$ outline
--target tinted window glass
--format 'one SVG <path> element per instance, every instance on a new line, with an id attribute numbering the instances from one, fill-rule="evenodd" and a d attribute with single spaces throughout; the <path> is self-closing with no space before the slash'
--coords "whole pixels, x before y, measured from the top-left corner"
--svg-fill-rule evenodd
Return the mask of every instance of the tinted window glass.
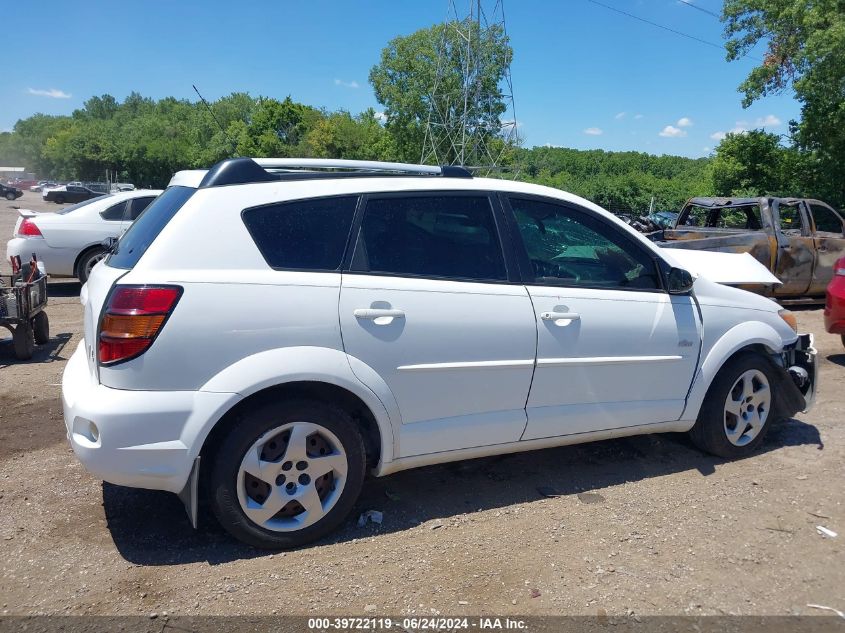
<path id="1" fill-rule="evenodd" d="M 506 280 L 506 273 L 490 200 L 485 196 L 443 196 L 395 197 L 368 200 L 356 248 L 353 269 L 373 272 L 443 278 L 482 280 Z"/>
<path id="2" fill-rule="evenodd" d="M 244 210 L 242 215 L 244 223 L 267 263 L 275 269 L 337 270 L 340 266 L 357 203 L 357 196 L 338 197 L 276 204 Z"/>
<path id="3" fill-rule="evenodd" d="M 123 220 L 126 204 L 126 200 L 109 207 L 100 213 L 100 215 L 104 220 L 111 221 L 119 221 Z"/>
<path id="4" fill-rule="evenodd" d="M 154 197 L 144 197 L 142 198 L 136 198 L 131 200 L 131 205 L 128 217 L 128 221 L 135 221 L 138 217 L 154 199 Z"/>
<path id="5" fill-rule="evenodd" d="M 660 287 L 656 264 L 648 253 L 617 229 L 586 213 L 551 203 L 512 198 L 511 204 L 516 222 L 530 262 L 536 283 L 554 285 L 576 285 L 593 287 L 656 289 Z"/>
<path id="6" fill-rule="evenodd" d="M 169 188 L 152 203 L 137 221 L 133 223 L 119 241 L 115 251 L 108 258 L 107 265 L 117 268 L 131 269 L 139 260 L 162 230 L 191 196 L 196 189 L 188 187 L 177 186 Z"/>
<path id="7" fill-rule="evenodd" d="M 814 204 L 810 206 L 817 232 L 823 232 L 834 233 L 841 236 L 843 232 L 843 227 L 842 220 L 829 208 L 819 205 Z"/>

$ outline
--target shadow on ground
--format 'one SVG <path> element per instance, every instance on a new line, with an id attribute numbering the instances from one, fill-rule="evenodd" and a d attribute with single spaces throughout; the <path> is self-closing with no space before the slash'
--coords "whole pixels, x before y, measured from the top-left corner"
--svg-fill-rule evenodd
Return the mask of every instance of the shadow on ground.
<path id="1" fill-rule="evenodd" d="M 832 354 L 827 356 L 827 360 L 837 365 L 841 366 L 845 366 L 845 354 L 842 353 L 838 354 Z"/>
<path id="2" fill-rule="evenodd" d="M 535 501 L 550 493 L 566 496 L 689 470 L 698 470 L 704 477 L 713 473 L 722 460 L 699 452 L 682 433 L 640 436 L 453 463 L 406 471 L 381 479 L 368 479 L 354 512 L 338 531 L 317 543 L 313 547 L 406 530 L 433 519 L 453 517 L 470 511 L 486 510 Z M 104 483 L 103 496 L 107 524 L 119 553 L 127 560 L 138 565 L 174 565 L 201 561 L 216 565 L 238 559 L 264 556 L 268 553 L 242 545 L 226 535 L 216 523 L 207 508 L 201 511 L 199 531 L 192 531 L 180 501 L 173 494 L 125 488 Z M 785 446 L 816 445 L 822 450 L 823 445 L 817 428 L 796 419 L 772 426 L 761 451 L 768 452 Z M 360 513 L 371 508 L 384 512 L 384 524 L 357 527 L 356 522 Z M 602 501 L 601 497 L 592 497 L 591 501 Z"/>
<path id="3" fill-rule="evenodd" d="M 81 283 L 75 280 L 68 280 L 54 281 L 50 280 L 48 284 L 48 297 L 79 297 L 81 290 Z"/>
<path id="4" fill-rule="evenodd" d="M 62 333 L 52 335 L 47 343 L 35 346 L 32 359 L 26 360 L 19 360 L 15 358 L 13 340 L 10 335 L 0 339 L 0 371 L 18 365 L 46 363 L 66 359 L 62 354 L 67 344 L 72 337 L 72 333 Z M 9 333 L 7 329 L 1 328 L 0 335 Z"/>

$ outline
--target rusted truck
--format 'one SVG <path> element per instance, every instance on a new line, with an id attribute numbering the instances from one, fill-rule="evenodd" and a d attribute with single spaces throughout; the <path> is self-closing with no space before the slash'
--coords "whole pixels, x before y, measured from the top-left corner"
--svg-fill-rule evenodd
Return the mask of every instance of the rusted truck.
<path id="1" fill-rule="evenodd" d="M 782 285 L 747 287 L 752 290 L 780 299 L 823 299 L 827 285 L 833 277 L 834 262 L 845 255 L 845 223 L 841 214 L 822 201 L 802 198 L 778 198 L 772 197 L 746 198 L 702 197 L 690 199 L 684 206 L 673 227 L 650 235 L 661 247 L 733 253 L 748 253 L 765 266 L 781 281 Z"/>

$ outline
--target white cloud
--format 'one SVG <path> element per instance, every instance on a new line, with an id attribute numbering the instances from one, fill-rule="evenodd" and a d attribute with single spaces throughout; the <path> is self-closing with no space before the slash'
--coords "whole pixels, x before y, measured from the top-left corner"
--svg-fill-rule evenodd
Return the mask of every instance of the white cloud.
<path id="1" fill-rule="evenodd" d="M 548 142 L 546 143 L 545 143 L 543 147 L 548 148 L 560 148 L 564 146 L 560 145 L 554 144 Z"/>
<path id="2" fill-rule="evenodd" d="M 776 127 L 781 126 L 782 122 L 776 115 L 770 114 L 764 117 L 756 119 L 756 125 L 760 127 Z"/>
<path id="3" fill-rule="evenodd" d="M 732 134 L 744 134 L 748 132 L 748 130 L 744 127 L 745 126 L 740 124 L 743 122 L 737 122 L 737 126 L 731 129 L 730 132 Z"/>
<path id="4" fill-rule="evenodd" d="M 374 115 L 376 119 L 377 120 L 382 123 L 386 123 L 387 120 L 387 116 L 385 112 L 381 111 L 375 111 Z"/>
<path id="5" fill-rule="evenodd" d="M 590 127 L 583 130 L 583 133 L 587 135 L 595 136 L 602 135 L 604 131 L 600 128 L 594 127 Z"/>
<path id="6" fill-rule="evenodd" d="M 708 153 L 710 152 L 712 148 L 708 146 L 706 146 L 702 148 L 702 150 L 704 153 Z"/>
<path id="7" fill-rule="evenodd" d="M 27 93 L 33 95 L 38 96 L 42 96 L 52 98 L 63 99 L 67 99 L 72 97 L 72 95 L 61 90 L 53 88 L 49 89 L 38 89 L 28 88 Z"/>
<path id="8" fill-rule="evenodd" d="M 621 120 L 623 119 L 627 116 L 627 112 L 623 111 L 618 113 L 613 117 L 617 120 Z"/>
<path id="9" fill-rule="evenodd" d="M 685 127 L 689 127 L 693 125 L 693 123 L 691 119 L 687 117 L 683 117 L 678 120 L 677 125 L 677 126 L 681 128 Z"/>
<path id="10" fill-rule="evenodd" d="M 643 114 L 642 114 L 638 113 L 634 115 L 634 119 L 639 120 L 645 117 L 644 116 Z"/>
<path id="11" fill-rule="evenodd" d="M 687 132 L 679 128 L 671 125 L 666 125 L 663 129 L 659 134 L 660 137 L 676 138 L 687 137 Z"/>
<path id="12" fill-rule="evenodd" d="M 357 81 L 349 81 L 349 82 L 339 79 L 334 79 L 334 83 L 336 86 L 340 86 L 353 89 L 356 89 L 360 87 Z"/>
<path id="13" fill-rule="evenodd" d="M 710 138 L 714 140 L 720 141 L 724 139 L 726 135 L 727 134 L 723 131 L 716 131 L 710 135 Z"/>

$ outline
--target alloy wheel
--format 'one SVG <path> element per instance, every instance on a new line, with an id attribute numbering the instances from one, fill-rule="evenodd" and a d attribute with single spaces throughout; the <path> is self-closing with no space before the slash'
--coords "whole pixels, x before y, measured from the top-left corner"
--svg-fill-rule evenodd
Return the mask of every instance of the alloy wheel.
<path id="1" fill-rule="evenodd" d="M 743 446 L 751 442 L 760 432 L 765 424 L 771 409 L 772 395 L 768 379 L 762 371 L 755 369 L 750 369 L 740 375 L 729 392 L 725 402 L 724 413 L 724 428 L 728 441 L 735 446 Z"/>
<path id="2" fill-rule="evenodd" d="M 314 524 L 327 514 L 338 501 L 346 482 L 348 463 L 342 444 L 335 435 L 322 426 L 307 422 L 293 422 L 270 430 L 257 439 L 245 453 L 237 475 L 237 492 L 241 509 L 250 520 L 264 529 L 280 532 L 299 530 Z"/>

